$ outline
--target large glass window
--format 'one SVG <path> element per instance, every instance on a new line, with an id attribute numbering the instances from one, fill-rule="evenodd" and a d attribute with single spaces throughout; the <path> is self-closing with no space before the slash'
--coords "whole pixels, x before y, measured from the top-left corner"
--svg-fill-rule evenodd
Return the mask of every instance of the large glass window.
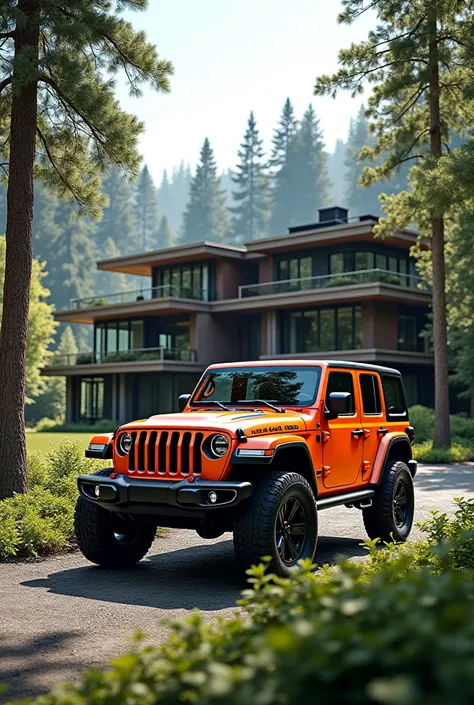
<path id="1" fill-rule="evenodd" d="M 302 256 L 300 257 L 294 257 L 282 259 L 277 262 L 277 280 L 293 280 L 312 277 L 312 256 Z"/>
<path id="2" fill-rule="evenodd" d="M 153 278 L 154 284 L 154 297 L 158 298 L 171 296 L 185 298 L 209 300 L 210 296 L 210 290 L 209 263 L 202 263 L 192 265 L 188 264 L 180 267 L 173 267 L 156 270 Z"/>
<path id="3" fill-rule="evenodd" d="M 119 321 L 109 321 L 96 323 L 95 332 L 95 352 L 97 361 L 100 361 L 104 356 L 132 350 L 141 350 L 144 346 L 144 320 L 121 320 Z"/>
<path id="4" fill-rule="evenodd" d="M 262 400 L 278 405 L 307 406 L 315 401 L 318 389 L 322 369 L 318 366 L 309 366 L 281 367 L 277 366 L 263 367 L 235 367 L 229 368 L 214 369 L 207 373 L 200 386 L 193 397 L 192 404 L 201 406 L 213 401 L 235 405 L 241 402 L 250 402 L 255 401 L 256 406 L 263 405 Z"/>
<path id="5" fill-rule="evenodd" d="M 93 423 L 104 418 L 104 378 L 84 378 L 81 380 L 80 399 L 80 420 L 89 423 Z"/>
<path id="6" fill-rule="evenodd" d="M 425 344 L 423 336 L 421 335 L 427 319 L 418 315 L 412 315 L 403 313 L 398 315 L 398 349 L 411 352 L 424 352 Z"/>
<path id="7" fill-rule="evenodd" d="M 362 347 L 362 314 L 360 306 L 341 306 L 337 307 L 291 311 L 283 311 L 280 318 L 282 337 L 282 344 L 283 352 L 287 354 L 296 353 L 358 349 Z"/>

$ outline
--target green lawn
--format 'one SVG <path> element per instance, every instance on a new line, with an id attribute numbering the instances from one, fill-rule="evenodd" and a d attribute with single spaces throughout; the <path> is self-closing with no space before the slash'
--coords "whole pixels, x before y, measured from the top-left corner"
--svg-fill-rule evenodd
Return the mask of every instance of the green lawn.
<path id="1" fill-rule="evenodd" d="M 78 441 L 86 448 L 94 434 L 92 431 L 89 433 L 74 433 L 36 432 L 28 431 L 26 436 L 27 440 L 27 452 L 34 452 L 38 451 L 47 452 L 52 448 L 50 447 L 59 445 L 63 440 Z"/>

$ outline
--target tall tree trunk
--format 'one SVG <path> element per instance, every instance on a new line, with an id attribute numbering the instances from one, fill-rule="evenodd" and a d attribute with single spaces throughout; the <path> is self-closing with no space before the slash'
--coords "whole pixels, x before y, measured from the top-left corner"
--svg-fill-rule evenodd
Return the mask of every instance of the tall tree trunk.
<path id="1" fill-rule="evenodd" d="M 24 15 L 18 21 L 15 33 L 15 58 L 13 76 L 10 140 L 10 167 L 7 200 L 6 254 L 3 296 L 3 314 L 0 335 L 0 499 L 27 491 L 26 446 L 24 419 L 24 407 L 26 380 L 26 352 L 30 286 L 32 263 L 32 232 L 34 201 L 33 172 L 35 153 L 37 118 L 37 73 L 39 33 L 39 0 L 18 0 L 17 10 Z M 26 65 L 30 68 L 31 80 L 25 81 Z"/>
<path id="2" fill-rule="evenodd" d="M 434 447 L 450 446 L 449 397 L 447 325 L 445 284 L 444 223 L 443 218 L 433 215 L 431 224 L 432 234 L 431 250 L 432 254 L 433 284 L 432 294 L 435 382 L 434 388 L 435 406 L 435 414 Z M 428 22 L 430 37 L 429 53 L 430 57 L 430 90 L 429 95 L 431 154 L 437 159 L 441 157 L 442 151 L 440 104 L 439 59 L 437 36 L 437 24 L 436 7 L 433 5 Z"/>

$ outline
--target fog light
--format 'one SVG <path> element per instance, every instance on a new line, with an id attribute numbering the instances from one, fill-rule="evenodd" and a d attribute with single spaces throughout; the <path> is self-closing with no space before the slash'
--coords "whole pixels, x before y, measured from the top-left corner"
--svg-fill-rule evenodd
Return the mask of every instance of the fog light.
<path id="1" fill-rule="evenodd" d="M 208 501 L 212 504 L 216 503 L 217 501 L 217 496 L 216 492 L 212 491 L 208 493 Z"/>
<path id="2" fill-rule="evenodd" d="M 94 493 L 97 498 L 100 496 L 100 487 L 98 484 L 94 489 Z"/>

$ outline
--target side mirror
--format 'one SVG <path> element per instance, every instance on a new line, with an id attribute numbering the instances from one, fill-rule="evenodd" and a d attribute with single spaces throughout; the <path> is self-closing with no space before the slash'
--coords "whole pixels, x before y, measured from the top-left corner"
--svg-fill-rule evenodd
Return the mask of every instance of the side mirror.
<path id="1" fill-rule="evenodd" d="M 191 396 L 190 394 L 183 394 L 178 397 L 178 408 L 179 412 L 183 412 Z"/>
<path id="2" fill-rule="evenodd" d="M 328 403 L 328 408 L 325 412 L 325 418 L 329 420 L 338 418 L 339 415 L 343 415 L 350 414 L 352 406 L 352 395 L 347 392 L 330 392 Z"/>

